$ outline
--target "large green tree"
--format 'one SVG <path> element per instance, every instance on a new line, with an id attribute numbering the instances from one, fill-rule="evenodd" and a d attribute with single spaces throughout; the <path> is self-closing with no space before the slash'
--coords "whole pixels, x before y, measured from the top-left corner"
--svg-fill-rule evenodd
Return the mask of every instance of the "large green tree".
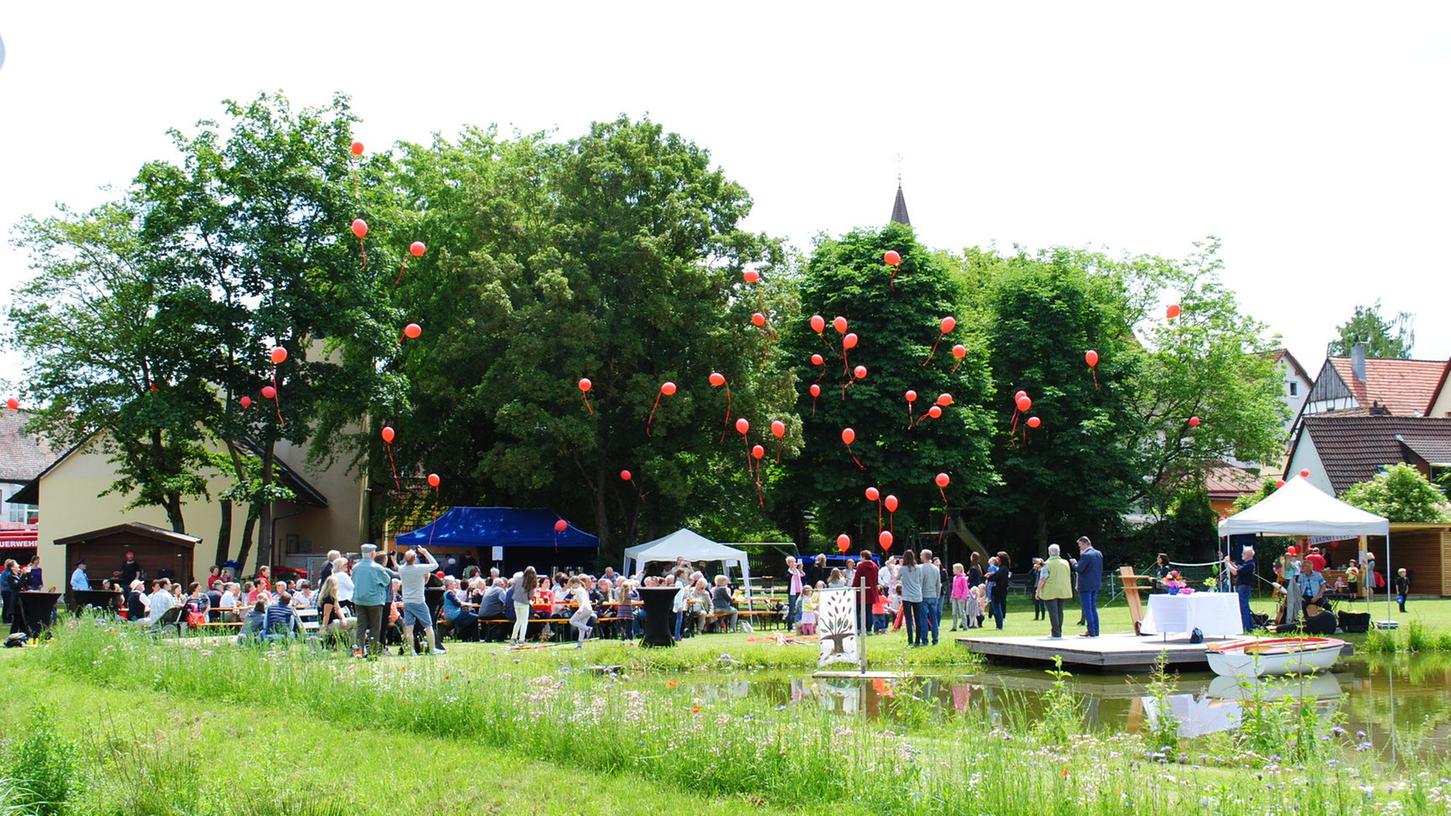
<path id="1" fill-rule="evenodd" d="M 402 458 L 439 471 L 455 497 L 511 504 L 548 504 L 598 532 L 606 558 L 643 533 L 661 532 L 713 502 L 757 506 L 754 482 L 747 477 L 741 440 L 734 432 L 720 440 L 726 395 L 707 381 L 713 370 L 728 378 L 735 414 L 750 419 L 753 441 L 769 441 L 768 422 L 779 418 L 793 425 L 785 456 L 799 445 L 789 373 L 781 372 L 751 317 L 758 309 L 779 323 L 795 318 L 793 292 L 775 241 L 740 228 L 751 202 L 745 190 L 712 165 L 707 151 L 654 123 L 622 119 L 593 125 L 588 134 L 557 144 L 535 135 L 506 142 L 483 130 L 468 130 L 456 141 L 404 147 L 397 184 L 403 197 L 423 212 L 419 227 L 435 249 L 406 276 L 399 301 L 426 333 L 399 361 L 410 385 L 406 402 L 396 407 Z M 679 390 L 661 401 L 647 435 L 647 419 L 662 385 L 669 380 Z M 748 265 L 765 275 L 754 287 L 741 279 Z M 576 383 L 583 377 L 591 381 L 588 410 Z"/>
<path id="2" fill-rule="evenodd" d="M 989 384 L 987 346 L 973 319 L 959 311 L 964 299 L 962 289 L 936 255 L 918 244 L 910 227 L 894 223 L 882 229 L 864 229 L 817 243 L 800 281 L 802 316 L 787 327 L 784 349 L 796 371 L 806 450 L 792 469 L 789 488 L 777 513 L 799 546 L 815 549 L 841 531 L 850 533 L 858 544 L 876 544 L 877 507 L 863 497 L 869 485 L 900 500 L 895 533 L 905 547 L 917 533 L 939 535 L 944 505 L 933 477 L 940 472 L 949 474 L 948 505 L 959 508 L 965 496 L 988 489 L 996 480 L 989 458 L 992 417 L 986 407 Z M 858 345 L 843 354 L 844 335 L 832 325 L 837 316 L 847 319 L 847 333 L 857 335 Z M 856 432 L 853 450 L 864 468 L 855 465 L 840 435 L 846 427 Z M 939 419 L 922 418 L 944 393 L 952 398 Z M 888 249 L 901 255 L 900 269 L 894 277 L 882 257 Z M 818 334 L 808 322 L 811 315 L 822 315 L 826 328 Z M 918 394 L 910 414 L 918 421 L 909 428 L 908 390 Z M 959 343 L 968 350 L 960 365 L 951 350 Z M 941 321 L 952 316 L 957 325 L 944 337 Z M 866 367 L 866 378 L 855 378 L 856 365 Z M 818 399 L 809 394 L 812 383 L 822 388 Z M 812 354 L 821 354 L 824 365 L 812 365 Z"/>
<path id="3" fill-rule="evenodd" d="M 1375 358 L 1410 358 L 1414 344 L 1413 314 L 1403 311 L 1389 318 L 1381 314 L 1382 307 L 1379 300 L 1370 306 L 1356 306 L 1352 315 L 1347 321 L 1336 327 L 1337 337 L 1328 345 L 1327 354 L 1339 356 L 1349 356 L 1354 345 L 1358 342 L 1365 343 L 1367 356 Z"/>
<path id="4" fill-rule="evenodd" d="M 1347 503 L 1384 517 L 1393 522 L 1412 522 L 1439 523 L 1447 520 L 1446 496 L 1415 467 L 1407 464 L 1396 464 L 1369 480 L 1352 485 L 1345 491 L 1343 498 Z"/>
<path id="5" fill-rule="evenodd" d="M 84 213 L 63 208 L 54 217 L 23 219 L 16 232 L 16 245 L 29 252 L 35 276 L 15 290 L 10 310 L 11 343 L 27 357 L 26 400 L 33 410 L 31 427 L 62 447 L 91 442 L 110 455 L 117 476 L 108 490 L 127 496 L 131 506 L 160 506 L 174 531 L 186 532 L 184 501 L 206 494 L 203 420 L 210 401 L 210 385 L 193 370 L 192 361 L 206 354 L 210 338 L 200 326 L 204 312 L 186 293 L 177 270 L 139 233 L 145 202 L 127 196 Z"/>

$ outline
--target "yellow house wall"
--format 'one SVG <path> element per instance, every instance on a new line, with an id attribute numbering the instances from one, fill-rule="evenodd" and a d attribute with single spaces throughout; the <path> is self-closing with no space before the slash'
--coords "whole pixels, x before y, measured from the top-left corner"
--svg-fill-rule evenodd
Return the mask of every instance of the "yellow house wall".
<path id="1" fill-rule="evenodd" d="M 116 478 L 109 457 L 95 440 L 61 460 L 40 482 L 39 552 L 46 575 L 68 576 L 73 565 L 64 564 L 65 550 L 53 541 L 128 521 L 138 521 L 170 529 L 170 525 L 162 508 L 149 506 L 126 509 L 129 497 L 115 494 L 101 496 Z M 297 535 L 297 552 L 355 549 L 362 539 L 365 495 L 361 479 L 349 475 L 341 464 L 312 470 L 305 466 L 300 452 L 289 447 L 278 451 L 280 459 L 299 472 L 330 501 L 327 509 L 278 503 L 274 563 L 285 563 L 287 536 Z M 215 499 L 231 482 L 219 473 L 207 482 L 211 500 L 189 499 L 182 505 L 186 532 L 203 540 L 196 545 L 194 562 L 199 579 L 214 561 L 221 518 L 220 505 Z M 246 509 L 234 506 L 228 554 L 234 558 L 240 546 Z M 88 564 L 92 578 L 108 577 L 121 561 L 118 553 L 117 564 Z M 255 532 L 253 551 L 243 571 L 250 575 L 256 568 Z M 300 515 L 282 517 L 300 510 Z"/>

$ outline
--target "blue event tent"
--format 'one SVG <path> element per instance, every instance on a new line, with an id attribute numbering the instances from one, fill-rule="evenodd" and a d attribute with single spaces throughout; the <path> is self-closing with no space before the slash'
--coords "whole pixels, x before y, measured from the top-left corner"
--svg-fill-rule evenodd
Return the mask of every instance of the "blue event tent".
<path id="1" fill-rule="evenodd" d="M 598 538 L 571 525 L 556 533 L 554 527 L 560 515 L 548 509 L 525 509 L 505 507 L 452 507 L 433 522 L 410 532 L 401 534 L 395 539 L 400 547 L 427 545 L 431 542 L 435 546 L 457 547 L 550 548 L 598 549 Z"/>

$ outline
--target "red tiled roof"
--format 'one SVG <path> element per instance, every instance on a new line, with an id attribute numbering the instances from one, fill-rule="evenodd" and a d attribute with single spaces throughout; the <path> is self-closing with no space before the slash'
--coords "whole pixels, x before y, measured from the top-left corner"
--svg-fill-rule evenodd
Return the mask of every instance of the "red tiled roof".
<path id="1" fill-rule="evenodd" d="M 1300 435 L 1310 434 L 1323 469 L 1337 495 L 1352 485 L 1375 477 L 1382 466 L 1411 461 L 1411 446 L 1430 451 L 1451 443 L 1451 418 L 1430 418 L 1426 417 L 1347 415 L 1342 412 L 1308 415 L 1304 419 Z"/>
<path id="2" fill-rule="evenodd" d="M 1435 387 L 1432 392 L 1430 397 L 1424 410 L 1425 415 L 1430 416 L 1433 408 L 1451 376 L 1451 360 L 1448 360 L 1445 365 Z"/>
<path id="3" fill-rule="evenodd" d="M 1260 488 L 1260 481 L 1255 475 L 1247 470 L 1225 463 L 1217 463 L 1207 470 L 1205 476 L 1205 487 L 1211 498 L 1228 500 L 1254 492 Z"/>
<path id="4" fill-rule="evenodd" d="M 56 459 L 58 454 L 50 449 L 42 438 L 24 432 L 23 427 L 32 415 L 24 410 L 5 410 L 0 407 L 0 481 L 15 482 L 27 482 L 33 479 Z"/>
<path id="5" fill-rule="evenodd" d="M 1423 416 L 1429 405 L 1446 366 L 1446 361 L 1410 360 L 1383 358 L 1367 358 L 1366 363 L 1366 380 L 1361 382 L 1352 375 L 1351 357 L 1330 357 L 1327 361 L 1336 371 L 1361 407 L 1370 407 L 1373 402 L 1379 402 L 1393 414 L 1399 416 Z"/>

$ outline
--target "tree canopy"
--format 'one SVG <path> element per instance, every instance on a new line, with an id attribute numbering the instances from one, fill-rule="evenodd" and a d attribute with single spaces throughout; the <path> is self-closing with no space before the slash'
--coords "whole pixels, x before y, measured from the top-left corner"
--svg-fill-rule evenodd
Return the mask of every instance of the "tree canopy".
<path id="1" fill-rule="evenodd" d="M 1356 342 L 1365 343 L 1367 357 L 1405 359 L 1410 358 L 1414 344 L 1413 314 L 1406 312 L 1401 312 L 1389 318 L 1382 316 L 1380 300 L 1369 306 L 1356 306 L 1353 315 L 1345 322 L 1336 327 L 1337 336 L 1329 345 L 1327 353 L 1336 356 L 1349 356 Z"/>
<path id="2" fill-rule="evenodd" d="M 1419 522 L 1434 523 L 1447 521 L 1446 496 L 1415 467 L 1407 464 L 1396 464 L 1369 480 L 1355 484 L 1345 491 L 1342 498 L 1347 503 L 1384 517 L 1392 522 Z"/>

